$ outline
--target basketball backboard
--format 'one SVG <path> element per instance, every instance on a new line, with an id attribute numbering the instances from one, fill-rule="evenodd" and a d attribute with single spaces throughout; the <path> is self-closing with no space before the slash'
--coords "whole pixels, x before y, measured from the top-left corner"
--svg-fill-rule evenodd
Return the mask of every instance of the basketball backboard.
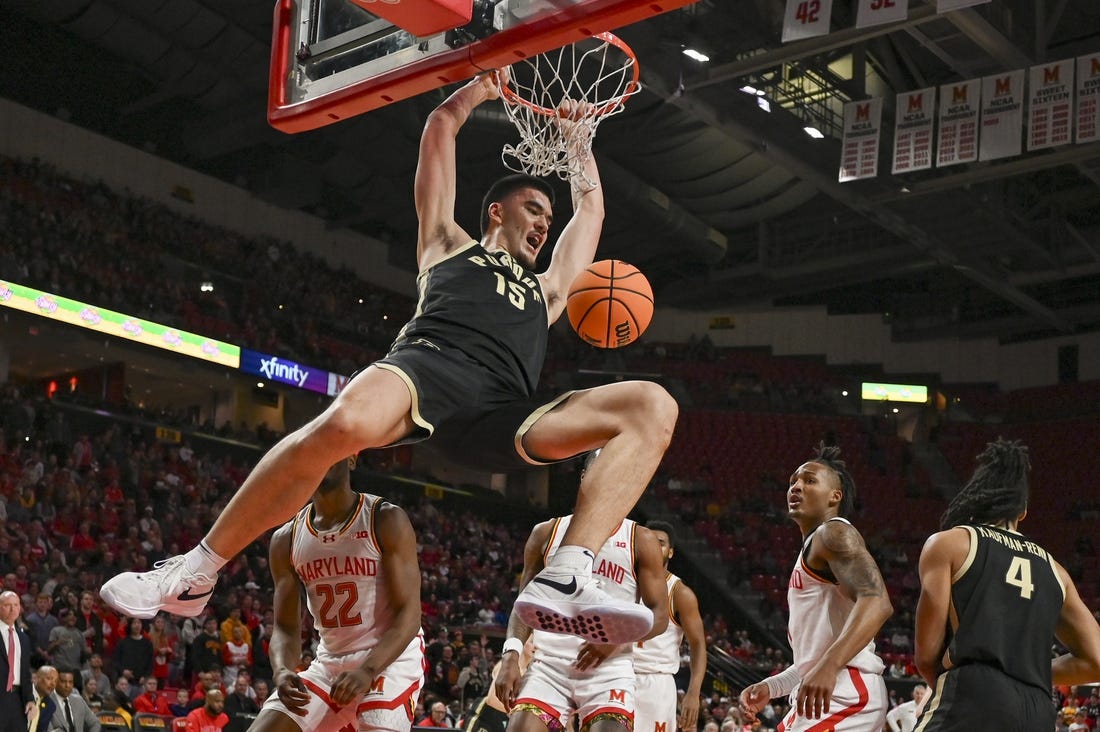
<path id="1" fill-rule="evenodd" d="M 470 24 L 421 38 L 365 10 L 363 4 L 347 0 L 277 0 L 275 11 L 269 86 L 268 120 L 276 128 L 291 133 L 313 129 L 390 104 L 570 43 L 692 4 L 698 0 L 474 0 Z"/>

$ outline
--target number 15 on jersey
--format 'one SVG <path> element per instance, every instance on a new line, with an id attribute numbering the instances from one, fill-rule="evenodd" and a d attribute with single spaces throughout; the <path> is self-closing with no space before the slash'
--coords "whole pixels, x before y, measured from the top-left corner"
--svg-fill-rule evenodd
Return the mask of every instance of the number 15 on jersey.
<path id="1" fill-rule="evenodd" d="M 829 34 L 832 8 L 832 0 L 787 0 L 783 26 L 782 41 L 787 42 Z"/>

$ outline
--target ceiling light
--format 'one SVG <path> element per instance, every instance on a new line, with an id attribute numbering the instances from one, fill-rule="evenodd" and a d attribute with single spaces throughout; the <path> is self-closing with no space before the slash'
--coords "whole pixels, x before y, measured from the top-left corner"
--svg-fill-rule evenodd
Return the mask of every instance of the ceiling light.
<path id="1" fill-rule="evenodd" d="M 256 383 L 256 386 L 259 388 L 264 388 L 265 384 L 264 382 L 260 381 Z"/>
<path id="2" fill-rule="evenodd" d="M 842 393 L 842 396 L 847 397 L 848 395 L 848 391 L 846 390 L 844 390 L 840 393 Z"/>
<path id="3" fill-rule="evenodd" d="M 706 55 L 692 48 L 683 48 L 683 54 L 696 61 L 702 63 L 708 62 L 711 59 Z"/>
<path id="4" fill-rule="evenodd" d="M 748 94 L 758 96 L 765 96 L 765 92 L 750 85 L 746 85 L 742 87 L 741 86 L 740 91 Z"/>
<path id="5" fill-rule="evenodd" d="M 812 138 L 817 139 L 822 139 L 826 136 L 822 132 L 815 127 L 807 126 L 803 128 L 805 133 Z"/>
<path id="6" fill-rule="evenodd" d="M 214 291 L 214 284 L 209 281 L 205 281 L 200 284 L 200 292 L 210 292 Z"/>
<path id="7" fill-rule="evenodd" d="M 771 113 L 770 101 L 763 97 L 757 97 L 757 104 L 759 108 L 768 113 Z"/>

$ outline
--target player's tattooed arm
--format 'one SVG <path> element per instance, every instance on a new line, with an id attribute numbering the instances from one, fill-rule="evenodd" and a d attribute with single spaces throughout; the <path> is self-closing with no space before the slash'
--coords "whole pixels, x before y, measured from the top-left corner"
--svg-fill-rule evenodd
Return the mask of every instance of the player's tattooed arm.
<path id="1" fill-rule="evenodd" d="M 872 641 L 893 611 L 880 571 L 857 530 L 845 522 L 827 522 L 816 536 L 811 551 L 812 567 L 826 564 L 836 579 L 841 592 L 855 603 L 843 627 L 831 645 L 803 679 L 798 694 L 797 705 L 801 714 L 811 718 L 818 718 L 829 711 L 832 692 L 835 685 L 837 673 L 865 646 Z"/>

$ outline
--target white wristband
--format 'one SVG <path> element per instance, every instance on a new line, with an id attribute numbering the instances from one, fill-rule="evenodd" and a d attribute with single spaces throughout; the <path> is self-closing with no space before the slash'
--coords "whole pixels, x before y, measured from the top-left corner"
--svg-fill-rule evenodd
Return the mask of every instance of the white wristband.
<path id="1" fill-rule="evenodd" d="M 525 642 L 516 637 L 512 637 L 505 640 L 502 649 L 502 655 L 512 652 L 522 655 L 524 644 Z"/>
<path id="2" fill-rule="evenodd" d="M 783 671 L 764 680 L 768 688 L 771 698 L 777 698 L 788 694 L 798 685 L 801 680 L 796 667 L 792 665 Z"/>

